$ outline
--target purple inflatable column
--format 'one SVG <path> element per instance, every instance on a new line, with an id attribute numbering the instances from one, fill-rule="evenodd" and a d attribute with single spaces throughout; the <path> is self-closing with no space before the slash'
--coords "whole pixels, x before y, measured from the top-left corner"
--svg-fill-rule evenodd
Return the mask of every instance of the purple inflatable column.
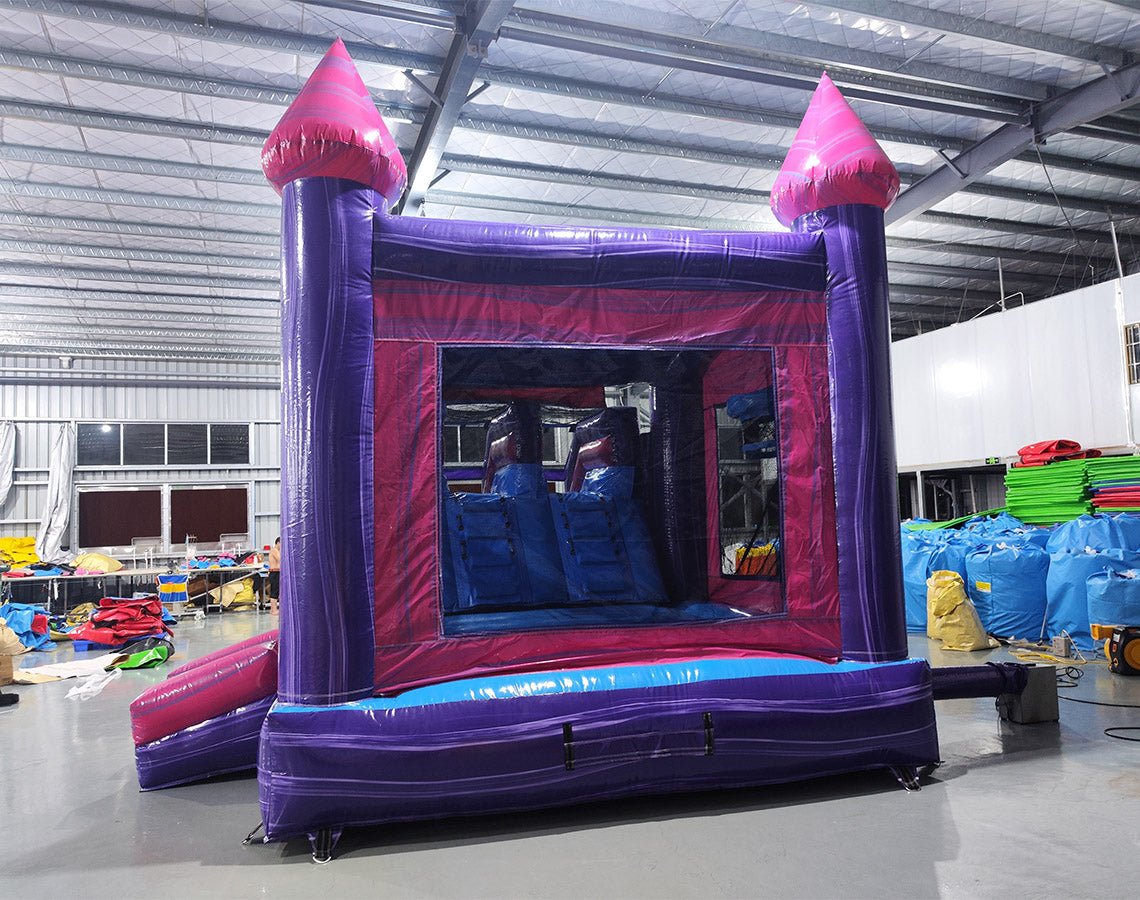
<path id="1" fill-rule="evenodd" d="M 845 205 L 814 212 L 800 220 L 805 230 L 822 230 L 828 256 L 828 346 L 839 559 L 839 587 L 843 654 L 846 659 L 876 662 L 904 659 L 907 654 L 902 578 L 896 466 L 890 375 L 890 328 L 883 210 L 869 205 Z"/>
<path id="2" fill-rule="evenodd" d="M 823 233 L 828 257 L 828 345 L 836 500 L 842 652 L 846 659 L 874 662 L 899 660 L 907 657 L 897 496 L 897 476 L 890 383 L 890 327 L 883 213 L 899 192 L 898 172 L 825 74 L 812 100 L 771 193 L 772 210 L 784 224 Z"/>
<path id="3" fill-rule="evenodd" d="M 341 179 L 318 177 L 294 181 L 283 190 L 283 254 L 284 260 L 282 404 L 282 593 L 279 657 L 279 697 L 282 702 L 326 705 L 359 699 L 373 694 L 373 437 L 372 216 L 383 202 L 372 189 Z"/>
<path id="4" fill-rule="evenodd" d="M 282 595 L 279 649 L 279 701 L 329 706 L 370 696 L 374 692 L 373 350 L 372 251 L 374 219 L 401 195 L 407 179 L 405 164 L 341 40 L 336 40 L 268 138 L 262 150 L 262 169 L 283 198 L 282 405 Z"/>

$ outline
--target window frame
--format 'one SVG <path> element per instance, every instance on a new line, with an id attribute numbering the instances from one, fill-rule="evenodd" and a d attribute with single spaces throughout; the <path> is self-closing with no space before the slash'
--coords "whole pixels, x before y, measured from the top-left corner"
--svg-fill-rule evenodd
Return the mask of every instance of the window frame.
<path id="1" fill-rule="evenodd" d="M 223 421 L 217 422 L 198 420 L 175 421 L 163 420 L 75 420 L 76 429 L 83 425 L 112 426 L 119 430 L 119 463 L 93 464 L 80 463 L 78 441 L 76 447 L 74 466 L 77 471 L 86 472 L 109 471 L 151 471 L 208 469 L 225 470 L 241 470 L 255 468 L 255 423 L 251 421 Z M 164 434 L 163 463 L 143 464 L 128 464 L 124 462 L 125 450 L 125 427 L 139 425 L 162 425 Z M 170 426 L 204 425 L 206 429 L 206 463 L 170 463 Z M 247 463 L 217 463 L 213 461 L 212 430 L 213 425 L 226 426 L 241 426 L 246 429 Z"/>
<path id="2" fill-rule="evenodd" d="M 1140 322 L 1125 324 L 1123 331 L 1123 339 L 1125 355 L 1125 363 L 1126 375 L 1129 385 L 1140 384 Z"/>

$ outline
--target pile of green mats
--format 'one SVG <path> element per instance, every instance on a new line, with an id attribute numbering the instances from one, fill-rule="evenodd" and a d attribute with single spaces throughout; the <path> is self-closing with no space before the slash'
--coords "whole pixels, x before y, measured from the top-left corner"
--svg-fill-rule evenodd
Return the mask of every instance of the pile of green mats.
<path id="1" fill-rule="evenodd" d="M 1094 511 L 1089 491 L 1089 465 L 1109 461 L 1105 459 L 1057 461 L 1046 465 L 1010 469 L 1005 475 L 1006 493 L 1006 506 L 1009 513 L 1026 523 L 1041 525 L 1050 525 L 1069 520 Z"/>
<path id="2" fill-rule="evenodd" d="M 1140 456 L 1121 456 L 1086 460 L 1091 501 L 1098 510 L 1109 512 L 1140 512 Z"/>

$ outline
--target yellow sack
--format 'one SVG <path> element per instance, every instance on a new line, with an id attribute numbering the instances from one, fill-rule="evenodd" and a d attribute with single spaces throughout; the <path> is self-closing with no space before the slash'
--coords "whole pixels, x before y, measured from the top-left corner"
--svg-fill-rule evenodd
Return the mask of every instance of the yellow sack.
<path id="1" fill-rule="evenodd" d="M 70 626 L 77 626 L 86 623 L 97 610 L 98 608 L 94 603 L 86 602 L 78 605 L 69 610 L 66 616 L 66 624 Z"/>
<path id="2" fill-rule="evenodd" d="M 234 605 L 250 604 L 256 602 L 256 597 L 253 588 L 253 580 L 251 576 L 231 581 L 209 591 L 210 595 L 215 603 L 219 603 L 224 609 Z"/>
<path id="3" fill-rule="evenodd" d="M 79 554 L 72 564 L 76 569 L 81 568 L 90 572 L 111 573 L 116 572 L 124 568 L 123 563 L 113 558 L 101 553 L 89 551 Z"/>
<path id="4" fill-rule="evenodd" d="M 963 579 L 956 572 L 941 570 L 933 573 L 927 581 L 927 599 L 928 637 L 942 641 L 942 649 L 968 651 L 988 649 L 999 645 L 987 636 L 976 612 L 966 593 Z"/>

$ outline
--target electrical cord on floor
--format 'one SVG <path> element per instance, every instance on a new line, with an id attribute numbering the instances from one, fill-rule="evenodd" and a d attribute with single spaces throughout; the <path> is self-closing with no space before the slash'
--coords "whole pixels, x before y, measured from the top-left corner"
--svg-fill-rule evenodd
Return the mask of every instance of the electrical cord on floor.
<path id="1" fill-rule="evenodd" d="M 1075 687 L 1084 673 L 1080 668 L 1070 665 L 1058 671 L 1057 682 L 1059 688 Z M 1107 737 L 1128 742 L 1140 742 L 1140 737 L 1129 737 L 1119 732 L 1140 732 L 1140 726 L 1115 726 L 1102 730 Z M 1059 699 L 1082 704 L 1115 708 L 1140 709 L 1140 705 L 1134 704 L 1124 704 L 1090 700 L 1066 696 L 1059 694 Z"/>

